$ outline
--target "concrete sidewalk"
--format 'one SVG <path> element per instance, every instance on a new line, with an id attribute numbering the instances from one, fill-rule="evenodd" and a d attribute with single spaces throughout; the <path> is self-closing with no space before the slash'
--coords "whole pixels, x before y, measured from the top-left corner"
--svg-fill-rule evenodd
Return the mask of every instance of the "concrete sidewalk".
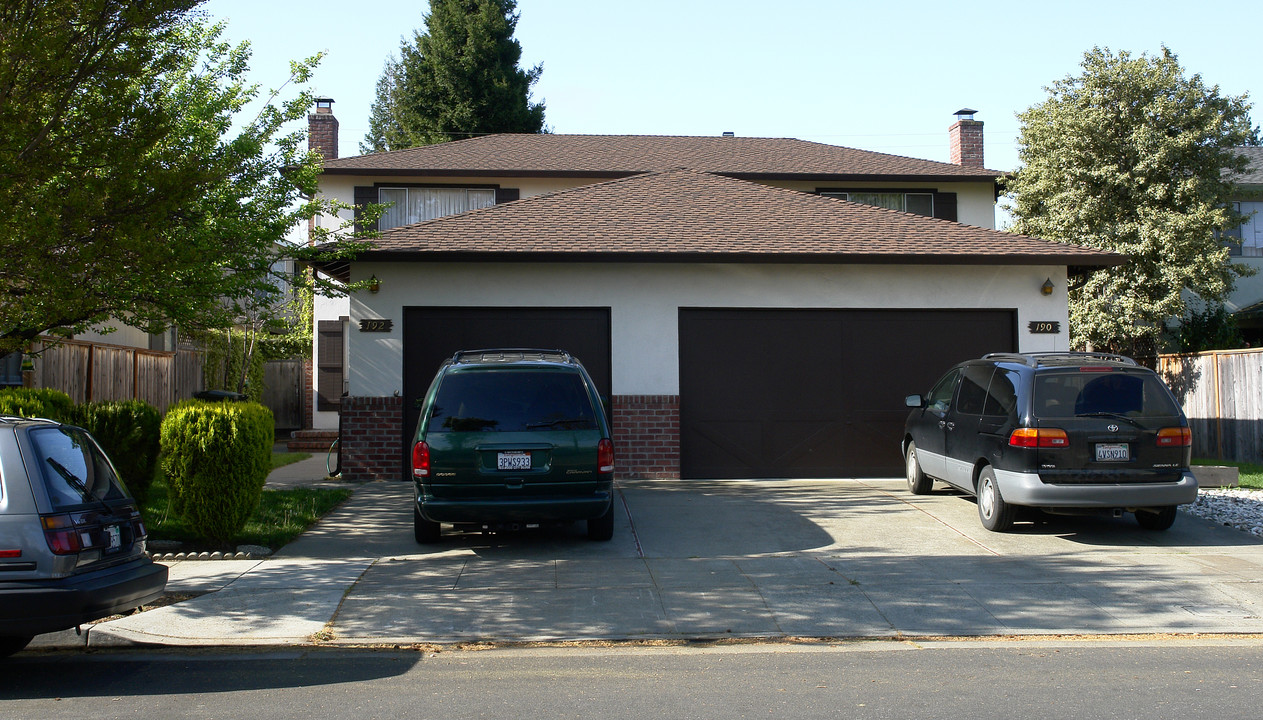
<path id="1" fill-rule="evenodd" d="M 33 647 L 70 644 L 100 646 L 138 643 L 173 646 L 437 643 L 647 639 L 820 638 L 1155 633 L 1263 633 L 1263 542 L 1184 513 L 1165 534 L 1141 530 L 1132 518 L 1056 518 L 999 535 L 981 529 L 973 502 L 939 486 L 928 497 L 907 494 L 902 479 L 816 481 L 621 481 L 614 540 L 605 544 L 587 541 L 583 527 L 504 534 L 450 534 L 437 546 L 418 546 L 411 537 L 410 487 L 404 482 L 357 485 L 352 499 L 267 561 L 184 561 L 172 564 L 168 591 L 198 595 L 177 604 L 94 625 L 77 638 L 72 631 L 39 637 Z M 288 472 L 313 474 L 315 457 L 303 464 Z"/>

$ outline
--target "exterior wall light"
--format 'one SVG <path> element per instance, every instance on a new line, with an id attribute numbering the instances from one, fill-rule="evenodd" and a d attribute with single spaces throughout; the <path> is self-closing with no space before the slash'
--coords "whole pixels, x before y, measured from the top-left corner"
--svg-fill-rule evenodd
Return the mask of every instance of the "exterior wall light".
<path id="1" fill-rule="evenodd" d="M 1045 281 L 1041 287 L 1041 294 L 1047 296 L 1052 295 L 1054 288 L 1054 286 L 1050 278 Z"/>
<path id="2" fill-rule="evenodd" d="M 371 276 L 369 283 L 369 289 L 371 293 L 376 294 L 380 291 L 381 285 L 375 274 Z M 1052 291 L 1048 290 L 1044 293 L 1047 294 Z"/>

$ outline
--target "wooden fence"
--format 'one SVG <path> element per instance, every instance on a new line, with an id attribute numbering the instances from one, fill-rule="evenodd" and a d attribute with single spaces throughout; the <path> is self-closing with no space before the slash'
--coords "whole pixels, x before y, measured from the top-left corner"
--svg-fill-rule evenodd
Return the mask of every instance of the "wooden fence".
<path id="1" fill-rule="evenodd" d="M 1158 357 L 1158 370 L 1182 404 L 1193 431 L 1193 456 L 1243 462 L 1263 462 L 1263 349 L 1214 351 L 1190 355 L 1163 355 Z"/>
<path id="2" fill-rule="evenodd" d="M 203 355 L 200 351 L 183 348 L 174 352 L 166 352 L 64 339 L 56 343 L 36 344 L 35 363 L 35 386 L 63 390 L 76 402 L 141 399 L 164 412 L 175 401 L 187 398 L 203 388 L 202 371 Z"/>
<path id="3" fill-rule="evenodd" d="M 203 376 L 204 352 L 190 348 L 182 348 L 172 353 L 72 340 L 36 345 L 34 386 L 62 390 L 75 402 L 141 399 L 163 412 L 174 402 L 189 398 L 205 388 Z M 302 359 L 268 361 L 265 365 L 265 388 L 262 402 L 273 411 L 276 430 L 294 430 L 304 427 L 304 372 Z"/>

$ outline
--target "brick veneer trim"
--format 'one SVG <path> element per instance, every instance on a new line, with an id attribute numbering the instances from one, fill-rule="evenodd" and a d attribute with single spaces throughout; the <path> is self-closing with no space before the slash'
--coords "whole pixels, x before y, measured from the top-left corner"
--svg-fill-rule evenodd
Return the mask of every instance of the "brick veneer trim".
<path id="1" fill-rule="evenodd" d="M 612 419 L 617 473 L 619 477 L 679 479 L 680 475 L 680 452 L 679 395 L 617 395 L 612 398 Z"/>
<path id="2" fill-rule="evenodd" d="M 619 477 L 679 479 L 679 395 L 626 395 L 612 397 L 612 417 L 617 473 Z M 362 397 L 348 396 L 341 399 L 341 459 L 343 478 L 349 481 L 406 480 L 404 463 L 402 399 L 397 397 Z"/>
<path id="3" fill-rule="evenodd" d="M 358 482 L 377 480 L 404 480 L 403 453 L 403 402 L 401 397 L 364 397 L 344 396 L 341 405 L 341 436 L 340 447 L 342 474 L 344 480 Z"/>

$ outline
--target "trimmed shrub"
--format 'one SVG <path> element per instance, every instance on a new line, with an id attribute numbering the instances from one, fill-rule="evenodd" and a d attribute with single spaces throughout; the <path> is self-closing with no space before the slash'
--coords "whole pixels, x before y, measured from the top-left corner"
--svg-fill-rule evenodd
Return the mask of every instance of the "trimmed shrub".
<path id="1" fill-rule="evenodd" d="M 0 414 L 36 418 L 43 418 L 60 422 L 77 424 L 78 420 L 75 406 L 69 395 L 59 390 L 48 389 L 9 388 L 0 391 Z"/>
<path id="2" fill-rule="evenodd" d="M 78 408 L 79 423 L 92 434 L 110 458 L 122 479 L 134 496 L 143 503 L 156 471 L 160 451 L 161 415 L 158 410 L 144 401 L 132 401 L 88 403 Z"/>
<path id="3" fill-rule="evenodd" d="M 180 515 L 192 530 L 208 540 L 226 546 L 243 527 L 257 506 L 270 468 L 273 436 L 273 415 L 269 409 L 257 403 L 218 403 L 202 401 L 187 401 L 171 407 L 161 425 L 162 468 L 166 474 L 172 509 Z"/>

